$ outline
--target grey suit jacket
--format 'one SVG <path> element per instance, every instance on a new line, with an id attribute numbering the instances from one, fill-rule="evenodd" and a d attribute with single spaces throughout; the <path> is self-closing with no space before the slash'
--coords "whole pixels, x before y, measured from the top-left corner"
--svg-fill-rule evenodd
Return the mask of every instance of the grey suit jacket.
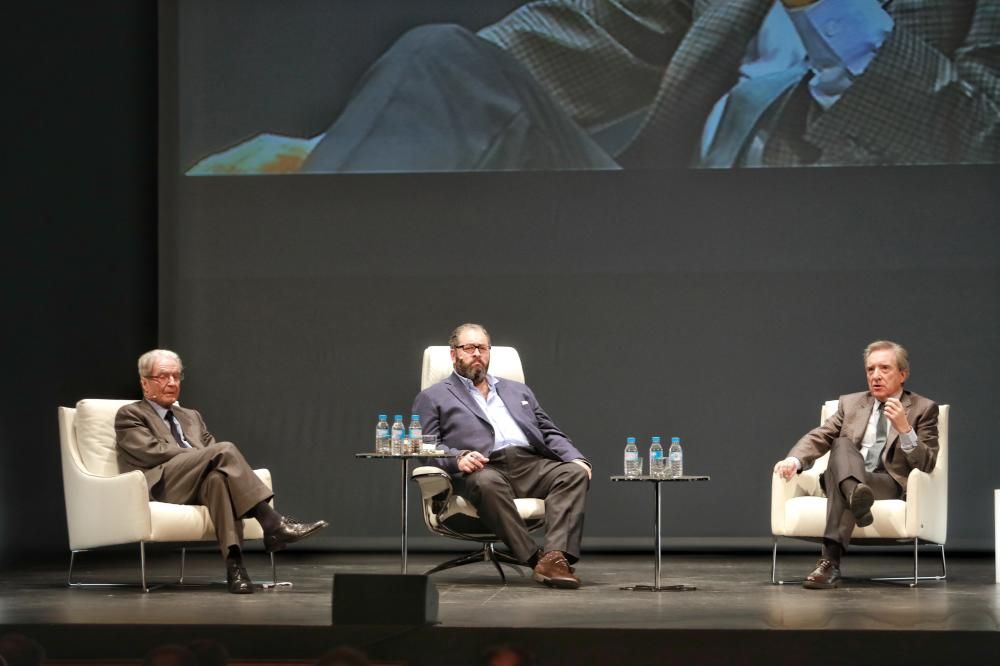
<path id="1" fill-rule="evenodd" d="M 119 469 L 122 473 L 136 469 L 144 472 L 150 490 L 162 477 L 162 466 L 183 451 L 174 440 L 169 428 L 148 402 L 143 400 L 121 407 L 116 415 L 115 426 L 117 440 Z M 195 448 L 205 448 L 217 441 L 208 430 L 199 412 L 174 405 L 171 409 L 180 424 L 186 440 Z"/>
<path id="2" fill-rule="evenodd" d="M 899 442 L 898 434 L 893 431 L 882 452 L 882 459 L 885 469 L 905 491 L 909 472 L 915 468 L 929 473 L 934 467 L 938 450 L 938 406 L 927 398 L 904 390 L 900 400 L 906 412 L 907 421 L 913 429 L 917 437 L 917 445 L 911 452 L 904 452 Z M 828 451 L 834 439 L 844 437 L 851 439 L 859 449 L 876 399 L 868 391 L 840 396 L 838 410 L 819 427 L 807 433 L 793 446 L 788 455 L 800 459 L 803 471 L 812 466 L 813 462 Z"/>
<path id="3" fill-rule="evenodd" d="M 502 47 L 523 63 L 579 124 L 592 131 L 635 112 L 645 115 L 640 129 L 618 160 L 626 166 L 651 167 L 688 165 L 710 108 L 733 86 L 746 49 L 775 0 L 541 0 L 526 5 L 479 34 Z M 1000 48 L 1000 3 L 995 0 L 894 0 L 886 7 L 896 26 L 866 70 L 830 110 L 793 113 L 790 106 L 763 157 L 766 164 L 902 164 L 936 162 L 1000 162 L 1000 61 L 994 56 Z"/>
<path id="4" fill-rule="evenodd" d="M 488 457 L 495 443 L 495 431 L 486 416 L 455 373 L 418 394 L 413 403 L 413 412 L 420 415 L 424 434 L 438 437 L 443 449 L 456 454 L 464 451 L 476 451 Z M 532 391 L 525 384 L 499 378 L 495 389 L 514 420 L 522 430 L 530 445 L 539 455 L 551 459 L 567 462 L 577 459 L 586 459 L 567 436 L 559 429 L 540 406 Z M 452 473 L 458 473 L 457 460 L 450 458 L 440 460 L 439 465 Z"/>

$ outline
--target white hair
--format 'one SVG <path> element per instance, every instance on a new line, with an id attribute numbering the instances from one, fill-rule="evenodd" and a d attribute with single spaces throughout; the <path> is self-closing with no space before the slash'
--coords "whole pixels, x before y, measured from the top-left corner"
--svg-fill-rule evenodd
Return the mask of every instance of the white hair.
<path id="1" fill-rule="evenodd" d="M 175 361 L 183 372 L 183 364 L 178 354 L 170 350 L 164 349 L 153 349 L 141 355 L 138 360 L 138 370 L 140 378 L 146 378 L 150 377 L 154 366 L 157 360 L 161 358 L 169 359 Z"/>

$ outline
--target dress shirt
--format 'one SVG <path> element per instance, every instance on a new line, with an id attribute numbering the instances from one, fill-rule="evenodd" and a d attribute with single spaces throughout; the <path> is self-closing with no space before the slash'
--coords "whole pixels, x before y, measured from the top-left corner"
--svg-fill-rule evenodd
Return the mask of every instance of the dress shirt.
<path id="1" fill-rule="evenodd" d="M 861 454 L 863 458 L 867 458 L 868 451 L 875 442 L 880 401 L 875 401 L 866 428 L 864 435 L 861 441 Z M 907 433 L 898 433 L 901 447 L 906 452 L 913 450 L 917 445 L 917 439 L 915 431 L 911 428 Z M 886 415 L 887 428 L 886 433 L 886 442 L 890 441 L 895 431 L 891 422 Z M 898 399 L 902 394 L 902 390 L 892 397 Z"/>
<path id="2" fill-rule="evenodd" d="M 146 403 L 150 404 L 169 429 L 170 427 L 170 423 L 166 418 L 167 409 L 156 403 L 146 399 Z M 180 424 L 175 415 L 172 414 L 172 420 L 186 447 L 192 448 L 190 443 L 185 437 Z"/>
<path id="3" fill-rule="evenodd" d="M 495 441 L 492 451 L 497 451 L 510 446 L 517 446 L 530 447 L 526 437 L 511 415 L 503 401 L 496 391 L 496 386 L 499 380 L 488 373 L 486 378 L 489 388 L 489 392 L 485 398 L 471 380 L 454 372 L 484 413 L 494 429 Z"/>
<path id="4" fill-rule="evenodd" d="M 776 0 L 755 37 L 749 44 L 740 67 L 738 82 L 775 75 L 787 70 L 810 68 L 813 74 L 809 86 L 812 97 L 824 109 L 830 108 L 849 87 L 854 79 L 863 73 L 895 25 L 892 19 L 881 7 L 878 0 L 822 0 L 800 8 L 788 9 Z M 719 129 L 729 98 L 728 92 L 715 105 L 708 116 L 703 130 L 700 156 L 705 157 Z"/>

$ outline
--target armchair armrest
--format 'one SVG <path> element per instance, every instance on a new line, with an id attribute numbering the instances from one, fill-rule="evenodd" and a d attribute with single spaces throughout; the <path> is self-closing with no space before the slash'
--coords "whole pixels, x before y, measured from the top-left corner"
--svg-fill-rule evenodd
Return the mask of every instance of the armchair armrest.
<path id="1" fill-rule="evenodd" d="M 906 497 L 906 533 L 937 543 L 945 543 L 947 532 L 947 476 L 935 470 L 929 473 L 914 468 L 908 475 Z"/>
<path id="2" fill-rule="evenodd" d="M 417 483 L 420 490 L 423 501 L 437 500 L 445 504 L 454 492 L 450 475 L 440 468 L 431 466 L 422 466 L 414 469 L 411 473 L 411 479 Z"/>
<path id="3" fill-rule="evenodd" d="M 790 479 L 786 480 L 776 473 L 772 473 L 771 512 L 771 521 L 772 535 L 784 535 L 786 530 L 785 519 L 785 506 L 787 501 L 796 497 L 807 496 L 821 496 L 822 492 L 819 479 L 821 472 L 814 467 L 801 473 L 797 474 Z"/>
<path id="4" fill-rule="evenodd" d="M 151 524 L 148 489 L 144 475 L 138 470 L 112 477 L 97 476 L 77 468 L 71 475 L 64 475 L 64 488 L 70 548 L 76 550 L 147 540 L 151 533 Z"/>

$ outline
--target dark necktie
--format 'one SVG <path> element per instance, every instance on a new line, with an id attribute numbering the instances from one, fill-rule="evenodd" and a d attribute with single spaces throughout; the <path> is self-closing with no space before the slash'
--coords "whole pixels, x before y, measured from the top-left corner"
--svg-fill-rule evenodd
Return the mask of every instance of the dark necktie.
<path id="1" fill-rule="evenodd" d="M 865 462 L 866 471 L 873 472 L 879 465 L 881 454 L 887 439 L 887 422 L 884 413 L 884 403 L 880 403 L 878 407 L 878 417 L 876 425 L 875 442 L 869 449 Z"/>
<path id="2" fill-rule="evenodd" d="M 165 419 L 169 425 L 170 431 L 174 439 L 181 448 L 190 448 L 188 444 L 183 439 L 174 419 L 173 411 L 167 410 L 165 415 Z"/>

